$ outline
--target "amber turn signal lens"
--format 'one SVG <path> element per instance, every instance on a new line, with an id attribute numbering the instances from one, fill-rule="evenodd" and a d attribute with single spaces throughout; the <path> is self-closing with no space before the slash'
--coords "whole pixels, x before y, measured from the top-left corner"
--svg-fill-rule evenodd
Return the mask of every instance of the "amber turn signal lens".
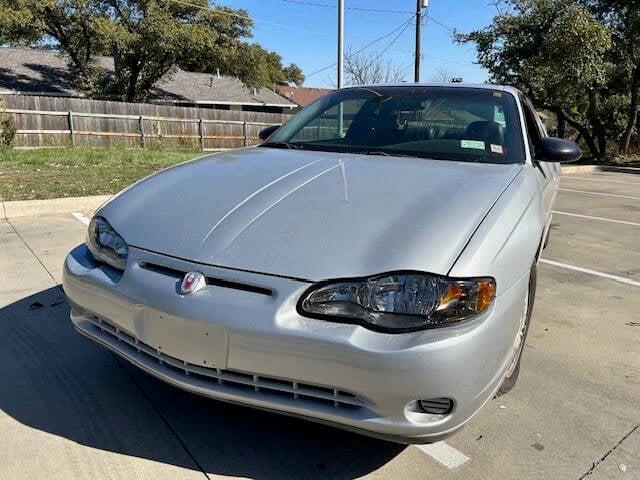
<path id="1" fill-rule="evenodd" d="M 452 302 L 457 301 L 463 296 L 464 292 L 461 286 L 456 284 L 451 284 L 447 289 L 445 294 L 439 299 L 439 304 L 444 306 L 448 305 Z"/>
<path id="2" fill-rule="evenodd" d="M 495 281 L 491 280 L 485 280 L 478 282 L 477 286 L 476 305 L 476 309 L 477 313 L 481 313 L 487 310 L 493 301 L 495 297 L 496 290 L 496 286 Z"/>

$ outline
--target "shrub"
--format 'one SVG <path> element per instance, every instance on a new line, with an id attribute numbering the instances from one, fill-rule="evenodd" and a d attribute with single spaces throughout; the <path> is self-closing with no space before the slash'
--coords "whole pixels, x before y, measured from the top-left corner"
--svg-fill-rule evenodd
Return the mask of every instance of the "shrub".
<path id="1" fill-rule="evenodd" d="M 5 106 L 4 102 L 0 99 L 0 148 L 9 148 L 13 146 L 15 140 L 16 134 L 16 129 L 15 122 L 12 116 L 5 112 Z"/>

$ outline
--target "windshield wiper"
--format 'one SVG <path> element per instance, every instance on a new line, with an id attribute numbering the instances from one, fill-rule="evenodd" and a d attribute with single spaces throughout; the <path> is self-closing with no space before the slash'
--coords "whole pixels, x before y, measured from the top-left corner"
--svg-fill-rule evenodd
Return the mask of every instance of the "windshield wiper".
<path id="1" fill-rule="evenodd" d="M 482 159 L 474 157 L 466 157 L 462 160 L 454 158 L 450 158 L 442 156 L 435 155 L 424 152 L 398 153 L 386 151 L 378 150 L 370 150 L 363 152 L 355 152 L 358 153 L 368 155 L 377 155 L 391 157 L 416 158 L 432 160 L 460 161 L 471 163 L 483 163 Z"/>
<path id="2" fill-rule="evenodd" d="M 269 143 L 265 143 L 261 144 L 262 147 L 277 148 L 284 148 L 289 149 L 300 150 L 304 148 L 302 145 L 285 142 L 267 142 Z"/>
<path id="3" fill-rule="evenodd" d="M 391 157 L 411 157 L 415 158 L 419 155 L 414 155 L 399 153 L 395 153 L 386 151 L 378 150 L 366 150 L 368 151 L 360 152 L 356 152 L 366 155 L 375 155 Z"/>

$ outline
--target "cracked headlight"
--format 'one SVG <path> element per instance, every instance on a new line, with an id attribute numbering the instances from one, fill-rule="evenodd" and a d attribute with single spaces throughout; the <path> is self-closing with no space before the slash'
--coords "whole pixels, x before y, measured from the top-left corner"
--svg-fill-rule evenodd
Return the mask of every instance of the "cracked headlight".
<path id="1" fill-rule="evenodd" d="M 94 216 L 91 221 L 88 229 L 86 242 L 89 249 L 93 255 L 97 260 L 105 263 L 119 270 L 124 270 L 125 268 L 128 255 L 128 245 L 124 240 L 103 217 L 98 216 Z"/>
<path id="2" fill-rule="evenodd" d="M 496 284 L 494 278 L 453 279 L 441 276 L 414 272 L 406 273 L 400 272 L 380 275 L 367 278 L 338 280 L 319 283 L 307 290 L 298 302 L 298 310 L 303 315 L 338 322 L 359 324 L 373 330 L 391 333 L 400 333 L 446 326 L 478 316 L 488 310 L 495 298 Z"/>

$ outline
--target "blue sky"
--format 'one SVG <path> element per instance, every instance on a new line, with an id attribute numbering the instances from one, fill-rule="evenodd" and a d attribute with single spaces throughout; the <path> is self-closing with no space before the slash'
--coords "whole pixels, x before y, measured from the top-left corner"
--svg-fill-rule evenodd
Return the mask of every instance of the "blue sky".
<path id="1" fill-rule="evenodd" d="M 337 0 L 296 0 L 307 4 L 302 4 L 284 0 L 218 0 L 214 4 L 246 9 L 255 20 L 254 40 L 267 49 L 277 51 L 283 58 L 285 64 L 292 62 L 298 64 L 307 75 L 336 62 L 336 9 L 309 4 L 336 5 Z M 423 30 L 423 58 L 421 74 L 423 81 L 429 81 L 437 69 L 445 69 L 455 76 L 462 77 L 467 82 L 481 82 L 487 79 L 487 73 L 474 64 L 475 52 L 471 46 L 462 46 L 453 44 L 449 31 L 429 20 Z M 408 13 L 381 13 L 347 9 L 345 16 L 345 43 L 355 50 L 394 30 L 409 18 L 416 5 L 416 0 L 345 0 L 346 7 L 404 11 Z M 467 31 L 488 25 L 497 11 L 487 0 L 430 0 L 429 15 L 439 22 L 462 31 Z M 407 81 L 413 79 L 414 28 L 411 24 L 382 57 L 404 67 Z M 306 78 L 305 86 L 326 86 L 335 81 L 335 68 Z M 381 52 L 397 34 L 395 34 L 369 47 L 368 52 Z"/>

